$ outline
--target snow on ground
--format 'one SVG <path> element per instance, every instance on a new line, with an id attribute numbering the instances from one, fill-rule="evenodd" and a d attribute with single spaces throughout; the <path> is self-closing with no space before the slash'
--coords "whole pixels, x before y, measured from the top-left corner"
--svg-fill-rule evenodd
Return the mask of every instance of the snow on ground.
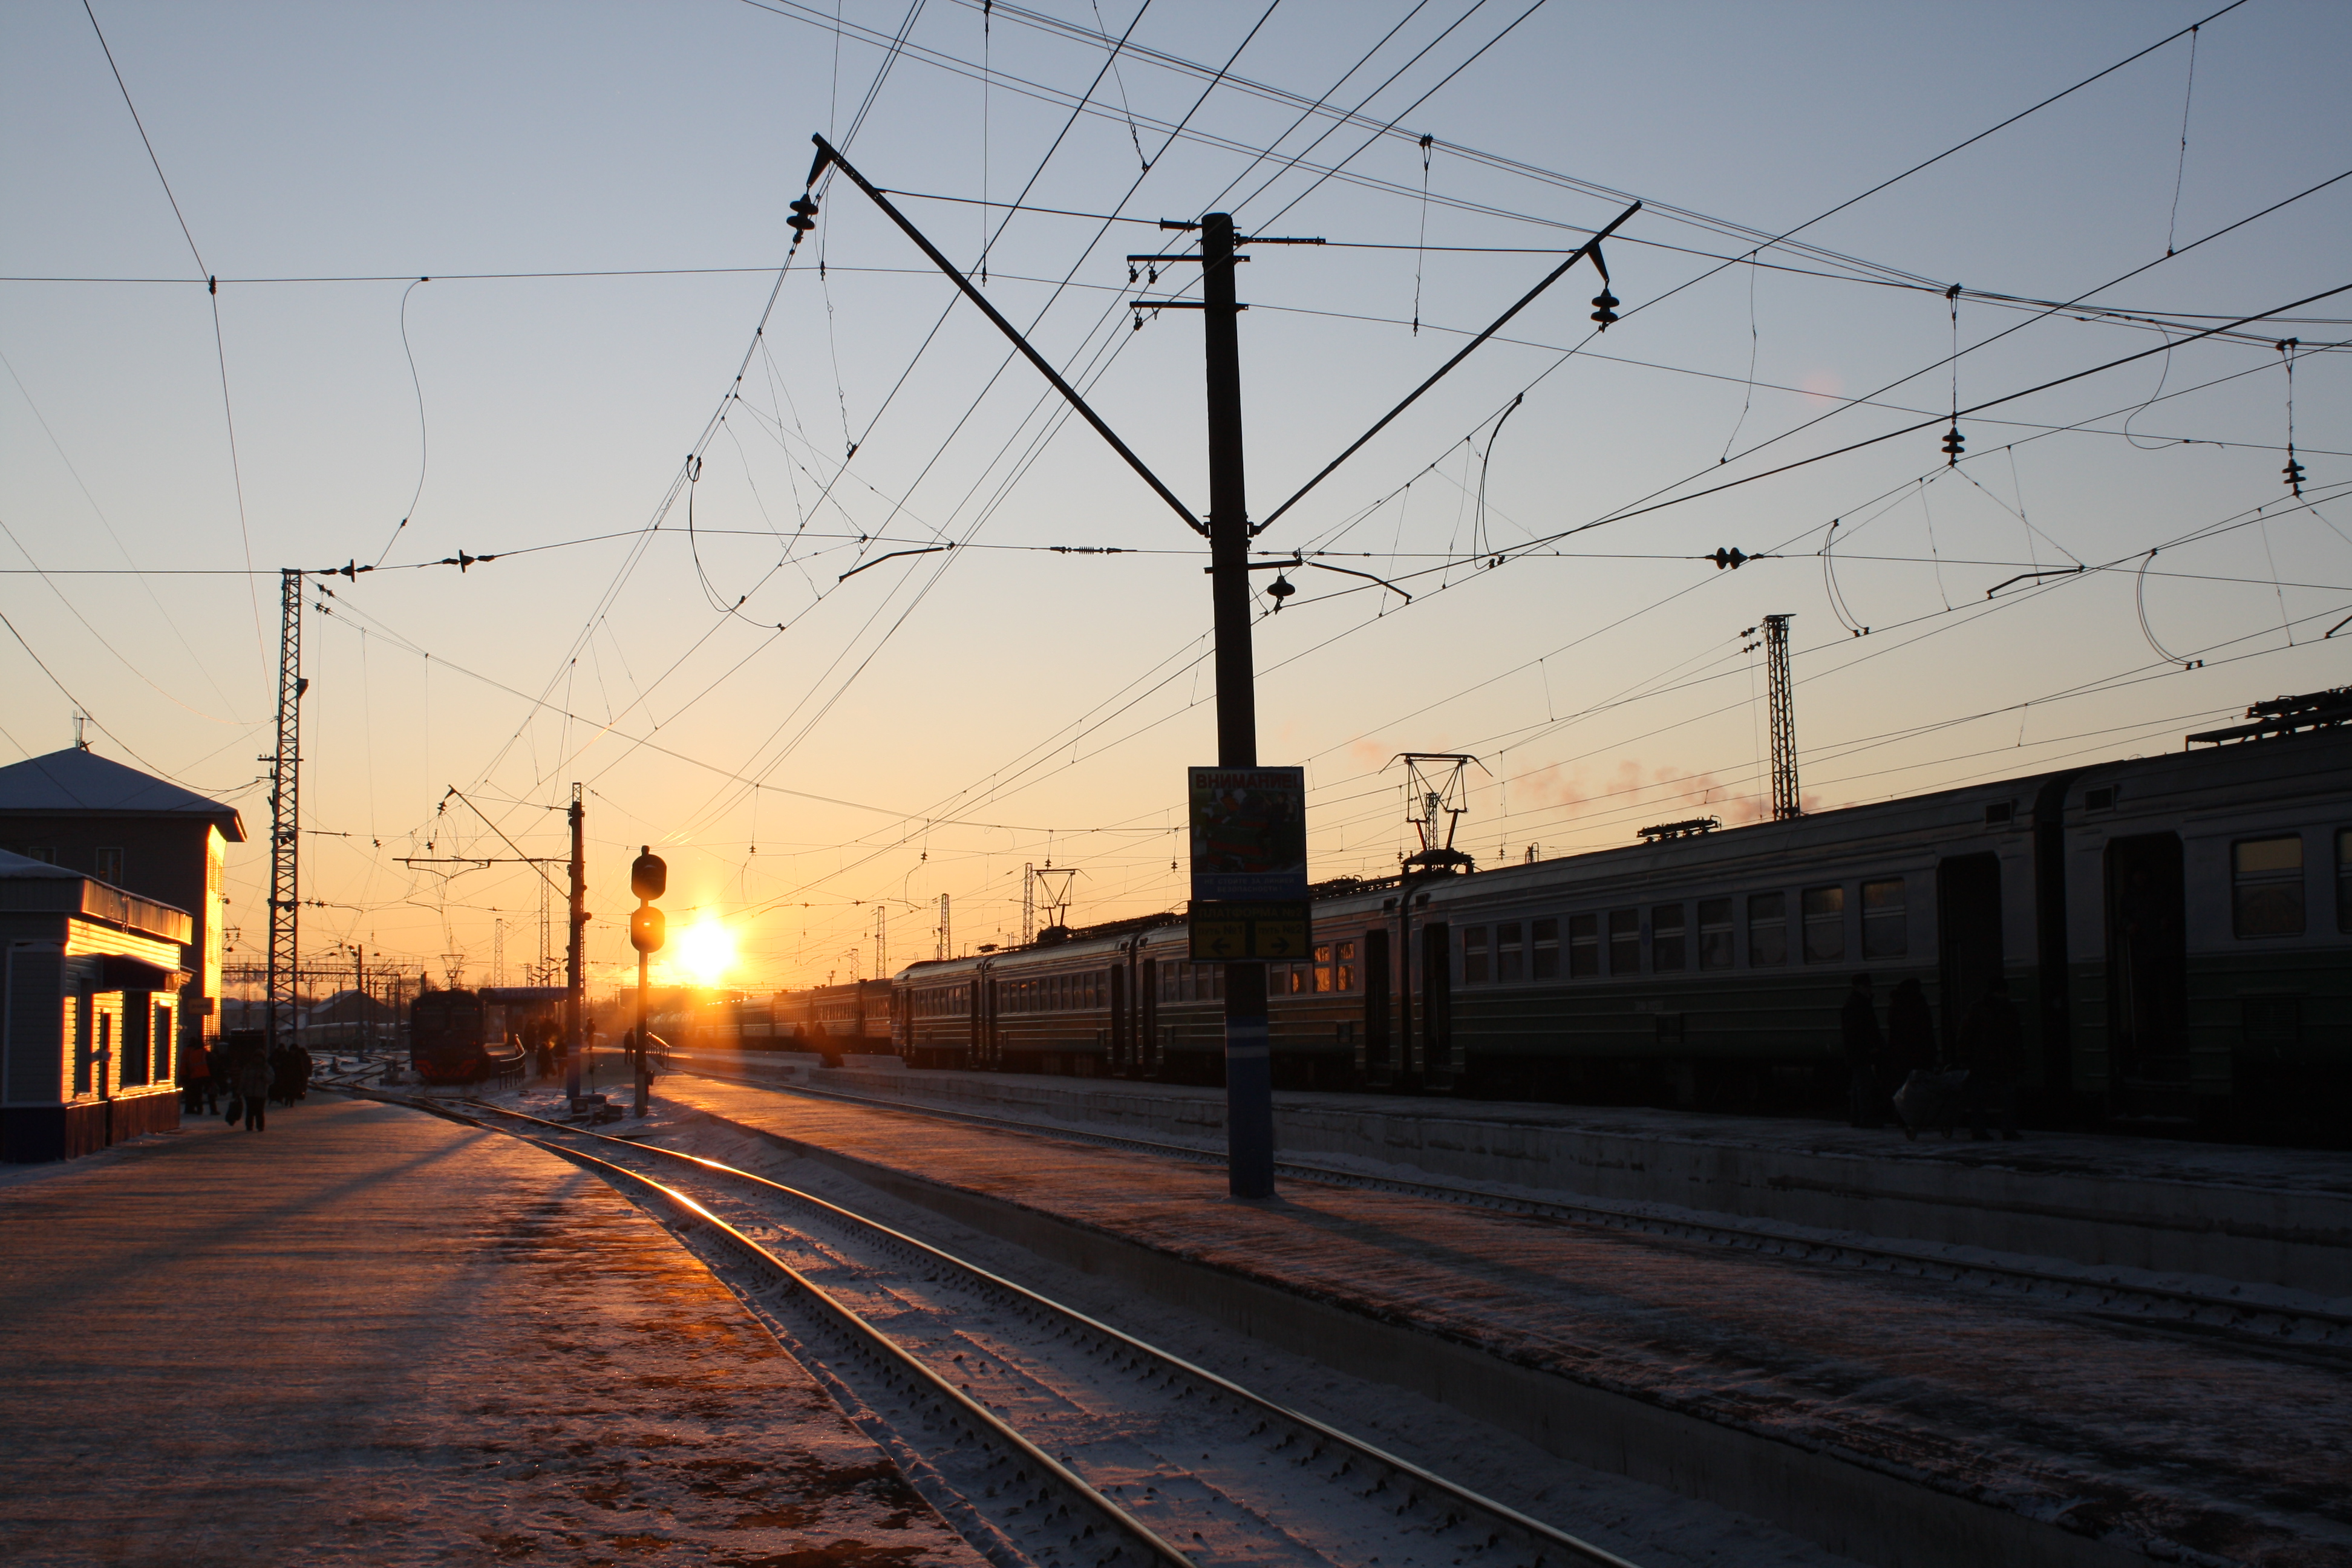
<path id="1" fill-rule="evenodd" d="M 2273 1566 L 2352 1561 L 2352 1357 L 2101 1318 L 1893 1275 L 1810 1265 L 1653 1237 L 1489 1214 L 1405 1196 L 1292 1184 L 1274 1206 L 1230 1204 L 1216 1169 L 679 1076 L 662 1081 L 664 1106 L 705 1110 L 934 1179 L 1009 1199 L 1216 1267 L 1378 1314 L 1395 1314 L 1496 1353 L 1711 1420 L 1843 1454 L 1871 1467 L 2119 1541 Z"/>
<path id="2" fill-rule="evenodd" d="M 0 1185 L 0 1352 L 11 1395 L 0 1408 L 0 1559 L 13 1564 L 375 1564 L 674 1560 L 727 1565 L 973 1563 L 979 1561 L 698 1261 L 600 1181 L 514 1140 L 399 1109 L 314 1096 L 252 1134 L 213 1124 Z"/>

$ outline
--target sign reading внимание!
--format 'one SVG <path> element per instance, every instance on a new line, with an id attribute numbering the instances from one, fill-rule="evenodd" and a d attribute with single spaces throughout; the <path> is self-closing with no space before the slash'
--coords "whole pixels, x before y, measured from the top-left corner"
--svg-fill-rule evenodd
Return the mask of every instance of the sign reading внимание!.
<path id="1" fill-rule="evenodd" d="M 1196 901 L 1305 900 L 1307 876 L 1303 767 L 1225 768 L 1196 765 L 1188 771 L 1192 860 L 1192 899 Z"/>

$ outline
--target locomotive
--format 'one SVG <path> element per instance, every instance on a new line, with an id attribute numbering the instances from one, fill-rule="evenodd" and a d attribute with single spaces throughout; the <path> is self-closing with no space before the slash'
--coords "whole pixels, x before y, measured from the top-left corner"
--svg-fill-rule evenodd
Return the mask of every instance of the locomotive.
<path id="1" fill-rule="evenodd" d="M 1481 871 L 1432 871 L 1321 885 L 1314 900 L 1312 950 L 1300 962 L 1268 965 L 1275 1082 L 1294 1089 L 1447 1092 L 1487 1098 L 1765 1109 L 1833 1105 L 1844 1082 L 1838 1014 L 1853 975 L 1870 975 L 1879 998 L 1906 977 L 1921 982 L 1948 1052 L 1968 1011 L 1996 977 L 2006 981 L 2027 1035 L 2024 1098 L 2044 1121 L 2342 1142 L 2352 1100 L 2352 689 L 2256 706 L 2245 724 L 2191 737 L 2190 748 L 1727 828 L 1706 820 L 1660 826 L 1634 845 Z M 890 1039 L 909 1066 L 1220 1083 L 1223 1070 L 1222 967 L 1189 960 L 1185 928 L 1171 914 L 1045 935 L 1013 951 L 908 965 L 891 981 Z"/>
<path id="2" fill-rule="evenodd" d="M 567 994 L 561 988 L 531 988 L 422 990 L 411 1004 L 410 1026 L 411 1066 L 420 1081 L 429 1084 L 470 1085 L 522 1068 L 524 1053 L 520 1042 L 527 1015 L 558 1005 Z"/>

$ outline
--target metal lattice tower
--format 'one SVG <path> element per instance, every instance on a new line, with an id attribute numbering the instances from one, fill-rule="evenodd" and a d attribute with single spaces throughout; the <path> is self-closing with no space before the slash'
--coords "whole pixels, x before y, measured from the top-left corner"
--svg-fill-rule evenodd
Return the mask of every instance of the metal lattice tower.
<path id="1" fill-rule="evenodd" d="M 543 986 L 551 984 L 554 967 L 551 942 L 551 891 L 553 883 L 543 874 L 540 877 L 538 919 L 538 959 L 532 980 L 533 984 Z"/>
<path id="2" fill-rule="evenodd" d="M 1776 820 L 1790 820 L 1803 816 L 1800 796 L 1797 749 L 1794 734 L 1788 648 L 1789 613 L 1763 616 L 1767 654 L 1768 690 L 1771 741 L 1772 816 Z"/>
<path id="3" fill-rule="evenodd" d="M 1034 864 L 1024 863 L 1024 869 L 1021 938 L 1022 944 L 1025 946 L 1033 942 L 1035 927 L 1035 868 Z"/>
<path id="4" fill-rule="evenodd" d="M 281 1037 L 281 1029 L 291 1026 L 297 1003 L 299 826 L 299 701 L 308 683 L 300 675 L 300 621 L 303 573 L 297 568 L 281 572 L 281 646 L 274 755 L 262 759 L 269 763 L 271 821 L 271 882 L 267 975 L 266 1023 L 273 1048 Z"/>
<path id="5" fill-rule="evenodd" d="M 887 906 L 877 904 L 876 911 L 875 938 L 875 975 L 877 979 L 886 978 L 888 973 L 888 954 L 887 924 Z"/>
<path id="6" fill-rule="evenodd" d="M 940 961 L 946 961 L 953 956 L 950 925 L 950 895 L 943 893 L 939 896 L 939 912 L 936 958 Z"/>

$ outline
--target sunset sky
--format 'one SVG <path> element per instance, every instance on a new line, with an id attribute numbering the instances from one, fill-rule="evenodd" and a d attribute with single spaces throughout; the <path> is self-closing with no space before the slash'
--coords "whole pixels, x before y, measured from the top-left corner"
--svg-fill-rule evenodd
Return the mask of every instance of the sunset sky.
<path id="1" fill-rule="evenodd" d="M 1792 612 L 1804 795 L 1817 808 L 2171 747 L 2257 700 L 2351 679 L 2352 519 L 2352 291 L 2167 352 L 2167 342 L 2351 285 L 2352 165 L 2346 7 L 2253 0 L 1774 246 L 1766 243 L 2190 25 L 2220 5 L 1550 5 L 1087 0 L 346 6 L 92 2 L 122 87 L 79 0 L 22 0 L 0 11 L 0 761 L 67 746 L 79 702 L 95 750 L 236 804 L 254 840 L 231 853 L 233 963 L 262 952 L 279 568 L 372 564 L 305 595 L 304 939 L 488 980 L 499 920 L 509 983 L 538 955 L 538 879 L 527 866 L 412 868 L 404 858 L 563 854 L 562 804 L 586 786 L 593 988 L 623 973 L 628 860 L 646 843 L 669 859 L 669 928 L 732 927 L 746 988 L 874 974 L 878 910 L 892 967 L 932 954 L 941 893 L 960 951 L 1017 932 L 1024 863 L 1075 868 L 1074 924 L 1180 905 L 1184 766 L 1215 760 L 1204 549 L 865 198 L 838 178 L 791 265 L 788 211 L 824 132 L 960 265 L 987 268 L 986 291 L 1196 512 L 1207 509 L 1199 314 L 1132 315 L 1130 299 L 1198 295 L 1196 268 L 1129 286 L 1125 256 L 1186 248 L 1153 221 L 1232 209 L 1244 231 L 1332 242 L 1255 249 L 1238 281 L 1251 502 L 1262 518 L 1602 223 L 1644 201 L 1605 253 L 1622 321 L 1592 334 L 1593 271 L 1580 266 L 1260 539 L 1397 584 L 1310 570 L 1256 630 L 1261 761 L 1307 767 L 1315 875 L 1385 874 L 1408 846 L 1398 752 L 1477 754 L 1460 842 L 1484 862 L 1616 846 L 1662 817 L 1753 818 L 1765 788 L 1759 617 Z M 1949 412 L 2159 350 L 1959 421 L 1967 455 L 1948 468 L 1940 443 Z M 1697 492 L 1931 419 L 1934 426 L 1704 497 Z M 2286 488 L 2290 367 L 2302 502 Z"/>

